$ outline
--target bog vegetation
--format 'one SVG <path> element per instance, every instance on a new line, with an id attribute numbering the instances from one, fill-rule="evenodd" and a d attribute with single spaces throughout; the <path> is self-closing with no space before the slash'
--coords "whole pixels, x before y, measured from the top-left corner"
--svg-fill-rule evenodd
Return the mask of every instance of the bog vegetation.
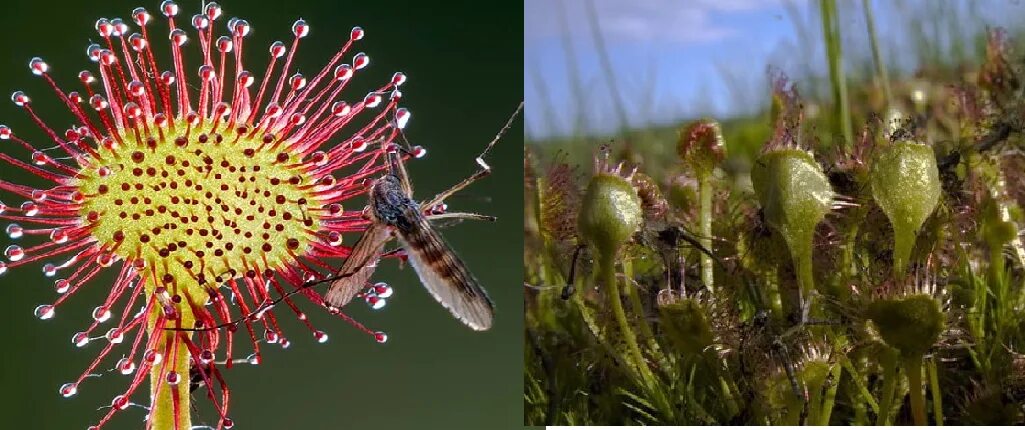
<path id="1" fill-rule="evenodd" d="M 831 68 L 832 104 L 804 99 L 782 71 L 771 71 L 771 105 L 764 116 L 721 123 L 705 118 L 666 130 L 630 130 L 620 138 L 528 145 L 525 161 L 525 255 L 527 304 L 525 418 L 527 424 L 834 424 L 1025 424 L 1025 154 L 1023 150 L 1025 66 L 1005 30 L 993 29 L 984 33 L 984 57 L 972 64 L 926 70 L 913 79 L 889 82 L 877 57 L 878 73 L 864 83 L 845 79 L 838 68 Z M 836 8 L 824 0 L 821 13 L 830 60 L 839 62 L 839 36 L 829 32 Z"/>

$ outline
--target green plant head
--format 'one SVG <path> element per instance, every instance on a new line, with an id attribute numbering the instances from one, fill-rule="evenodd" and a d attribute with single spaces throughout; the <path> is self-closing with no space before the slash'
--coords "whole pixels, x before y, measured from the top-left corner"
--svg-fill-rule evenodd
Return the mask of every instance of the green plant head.
<path id="1" fill-rule="evenodd" d="M 752 168 L 751 176 L 755 191 L 764 213 L 766 222 L 781 234 L 794 256 L 810 257 L 813 234 L 816 226 L 830 210 L 834 194 L 828 179 L 819 165 L 809 153 L 798 149 L 779 149 L 766 152 L 759 157 Z"/>
<path id="2" fill-rule="evenodd" d="M 941 192 L 941 186 L 935 156 L 930 146 L 906 141 L 900 141 L 881 148 L 872 163 L 870 181 L 873 197 L 890 221 L 894 231 L 895 240 L 894 255 L 895 268 L 897 275 L 903 273 L 911 253 L 919 229 L 936 208 Z"/>
<path id="3" fill-rule="evenodd" d="M 578 221 L 578 230 L 584 242 L 589 244 L 599 255 L 613 256 L 624 243 L 640 228 L 643 218 L 641 200 L 632 184 L 625 178 L 609 173 L 598 173 L 590 180 L 582 200 Z"/>
<path id="4" fill-rule="evenodd" d="M 905 297 L 880 299 L 873 302 L 867 307 L 867 315 L 886 344 L 898 350 L 904 356 L 924 355 L 937 342 L 944 326 L 944 316 L 939 302 L 928 294 L 916 294 Z"/>
<path id="5" fill-rule="evenodd" d="M 725 157 L 725 147 L 719 122 L 707 119 L 691 122 L 679 131 L 679 137 L 677 145 L 677 152 L 681 159 L 691 167 L 699 179 L 708 177 L 714 169 Z"/>
<path id="6" fill-rule="evenodd" d="M 982 233 L 987 242 L 994 246 L 1000 247 L 1013 240 L 1017 237 L 1018 233 L 1015 223 L 1011 220 L 1009 213 L 1005 206 L 998 203 L 995 199 L 991 199 L 983 208 L 982 218 L 984 222 L 982 224 Z"/>

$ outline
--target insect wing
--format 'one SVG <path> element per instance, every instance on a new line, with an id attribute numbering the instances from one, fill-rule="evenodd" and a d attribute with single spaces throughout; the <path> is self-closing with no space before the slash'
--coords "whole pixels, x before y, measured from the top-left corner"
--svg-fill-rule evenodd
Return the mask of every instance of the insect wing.
<path id="1" fill-rule="evenodd" d="M 326 304 L 340 309 L 347 304 L 366 286 L 376 267 L 385 244 L 390 238 L 390 234 L 386 226 L 375 223 L 362 235 L 341 267 L 336 273 L 337 278 L 331 285 L 324 297 Z"/>
<path id="2" fill-rule="evenodd" d="M 447 309 L 458 319 L 471 328 L 478 331 L 488 330 L 492 324 L 494 309 L 493 304 L 479 283 L 445 241 L 431 226 L 425 217 L 417 212 L 409 211 L 405 214 L 412 222 L 405 228 L 399 228 L 399 238 L 407 252 L 410 262 L 426 289 Z"/>

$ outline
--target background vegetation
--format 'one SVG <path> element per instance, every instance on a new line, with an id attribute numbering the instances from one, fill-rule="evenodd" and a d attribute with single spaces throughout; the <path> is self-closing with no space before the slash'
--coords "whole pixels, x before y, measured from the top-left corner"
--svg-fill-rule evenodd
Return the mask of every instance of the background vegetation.
<path id="1" fill-rule="evenodd" d="M 801 36 L 794 55 L 824 50 L 826 66 L 801 69 L 771 72 L 763 110 L 752 116 L 625 129 L 609 136 L 589 136 L 583 126 L 572 136 L 528 142 L 525 163 L 525 261 L 527 301 L 525 419 L 528 424 L 906 424 L 1025 424 L 1025 261 L 1021 237 L 1025 188 L 1022 152 L 1022 38 L 1017 29 L 965 32 L 976 15 L 953 13 L 949 2 L 932 2 L 912 13 L 895 2 L 883 2 L 885 13 L 904 14 L 912 47 L 912 72 L 879 54 L 881 42 L 870 24 L 860 30 L 869 52 L 861 58 L 844 50 L 838 22 L 852 12 L 875 18 L 869 3 L 824 1 L 812 3 L 811 23 L 790 15 Z M 633 198 L 609 197 L 630 194 L 612 183 L 632 185 Z M 595 234 L 599 226 L 621 236 Z"/>

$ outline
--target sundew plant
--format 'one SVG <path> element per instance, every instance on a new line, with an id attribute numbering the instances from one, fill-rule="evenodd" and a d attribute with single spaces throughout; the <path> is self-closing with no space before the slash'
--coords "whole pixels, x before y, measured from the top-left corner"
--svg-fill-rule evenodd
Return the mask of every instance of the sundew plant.
<path id="1" fill-rule="evenodd" d="M 525 252 L 527 311 L 524 417 L 526 424 L 875 425 L 1025 424 L 1025 208 L 1025 159 L 1022 154 L 1024 64 L 1006 30 L 990 29 L 982 35 L 984 58 L 955 72 L 925 71 L 912 81 L 889 80 L 881 65 L 869 83 L 843 77 L 835 2 L 822 1 L 821 18 L 830 67 L 831 102 L 803 99 L 794 82 L 778 69 L 769 70 L 771 102 L 758 125 L 707 118 L 682 123 L 667 131 L 635 129 L 586 145 L 551 142 L 528 145 L 525 161 Z M 729 152 L 754 147 L 750 161 Z M 760 127 L 768 133 L 746 133 L 742 127 Z"/>
<path id="2" fill-rule="evenodd" d="M 343 234 L 363 232 L 369 223 L 353 198 L 366 193 L 372 180 L 388 171 L 388 153 L 400 152 L 404 160 L 425 156 L 424 148 L 402 146 L 395 140 L 412 115 L 400 105 L 405 74 L 396 73 L 368 94 L 355 96 L 344 90 L 371 61 L 358 47 L 365 31 L 355 26 L 322 68 L 307 76 L 293 65 L 311 26 L 301 19 L 293 22 L 288 39 L 265 46 L 248 46 L 249 22 L 225 16 L 219 4 L 207 3 L 195 14 L 185 14 L 174 1 L 164 1 L 152 15 L 145 7 L 133 10 L 127 19 L 98 19 L 86 55 L 92 66 L 80 72 L 52 69 L 43 58 L 33 58 L 26 66 L 40 80 L 37 88 L 15 91 L 9 99 L 26 115 L 0 127 L 0 140 L 8 144 L 0 155 L 6 166 L 35 175 L 45 186 L 29 186 L 0 180 L 0 189 L 23 200 L 0 208 L 11 244 L 5 248 L 0 274 L 38 262 L 56 294 L 52 301 L 35 306 L 35 316 L 44 321 L 59 318 L 81 288 L 105 288 L 107 297 L 92 310 L 92 320 L 70 338 L 74 347 L 95 349 L 96 357 L 83 372 L 55 390 L 57 395 L 72 398 L 116 374 L 125 376 L 123 392 L 108 400 L 92 429 L 102 428 L 120 411 L 136 406 L 146 410 L 146 429 L 193 429 L 194 399 L 206 399 L 217 415 L 208 428 L 226 429 L 236 425 L 229 413 L 231 393 L 224 376 L 235 364 L 261 364 L 261 347 L 291 345 L 278 320 L 285 312 L 305 324 L 309 339 L 323 343 L 329 336 L 310 322 L 300 303 L 309 300 L 378 342 L 386 342 L 387 334 L 362 326 L 339 309 L 326 306 L 311 282 L 332 275 L 334 266 L 325 260 L 346 257 L 351 248 L 343 243 Z M 51 97 L 66 107 L 74 122 L 51 121 L 34 109 L 34 97 Z M 381 308 L 392 291 L 386 283 L 373 283 L 358 295 L 371 307 Z M 269 58 L 266 70 L 247 70 L 246 59 L 257 56 Z M 77 88 L 61 87 L 53 76 L 78 75 Z M 168 56 L 155 55 L 155 44 L 167 44 Z M 114 275 L 109 285 L 96 280 L 105 273 Z"/>

